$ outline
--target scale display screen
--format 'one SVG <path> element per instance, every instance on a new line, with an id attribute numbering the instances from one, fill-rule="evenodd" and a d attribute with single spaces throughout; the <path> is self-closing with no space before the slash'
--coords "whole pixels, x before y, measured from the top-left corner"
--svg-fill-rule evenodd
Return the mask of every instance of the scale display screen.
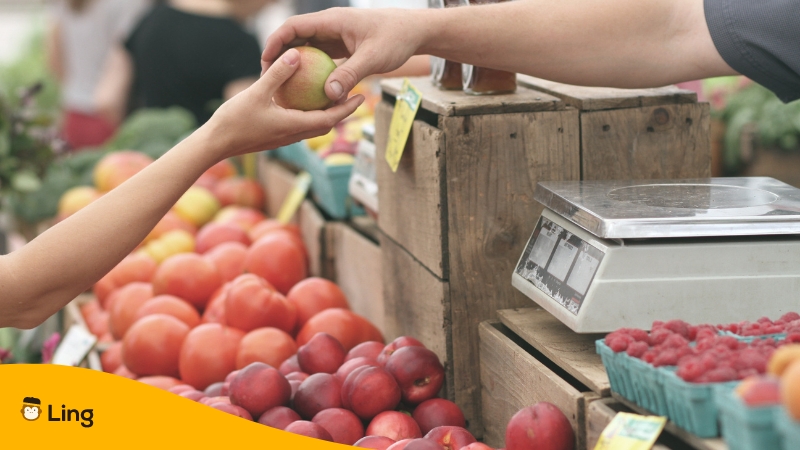
<path id="1" fill-rule="evenodd" d="M 541 217 L 528 243 L 517 268 L 516 273 L 545 293 L 572 313 L 577 315 L 598 268 L 604 256 L 603 252 L 545 217 Z"/>

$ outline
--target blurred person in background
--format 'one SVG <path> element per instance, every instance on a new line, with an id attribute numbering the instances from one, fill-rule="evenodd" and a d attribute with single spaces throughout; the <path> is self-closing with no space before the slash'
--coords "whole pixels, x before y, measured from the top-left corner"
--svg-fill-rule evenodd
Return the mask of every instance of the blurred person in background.
<path id="1" fill-rule="evenodd" d="M 247 88 L 257 80 L 261 72 L 260 61 L 261 48 L 255 37 L 244 29 L 243 23 L 272 1 L 268 0 L 169 0 L 154 7 L 136 26 L 122 45 L 117 45 L 112 51 L 101 82 L 95 94 L 95 100 L 99 110 L 108 120 L 117 123 L 123 119 L 128 111 L 140 108 L 160 108 L 179 106 L 191 111 L 200 125 L 205 123 L 221 103 Z"/>
<path id="2" fill-rule="evenodd" d="M 48 65 L 61 84 L 62 106 L 64 110 L 63 129 L 64 138 L 72 149 L 101 145 L 114 134 L 115 125 L 97 114 L 94 102 L 94 93 L 102 74 L 105 62 L 112 47 L 126 37 L 136 22 L 151 4 L 150 0 L 61 0 L 55 5 L 52 23 L 48 34 L 47 45 Z"/>

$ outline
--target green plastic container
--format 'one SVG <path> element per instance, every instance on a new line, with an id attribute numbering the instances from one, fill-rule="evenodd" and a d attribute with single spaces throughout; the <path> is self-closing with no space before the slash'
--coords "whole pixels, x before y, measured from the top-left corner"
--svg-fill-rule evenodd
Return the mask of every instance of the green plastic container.
<path id="1" fill-rule="evenodd" d="M 776 419 L 781 409 L 780 405 L 759 407 L 749 407 L 742 402 L 731 386 L 719 387 L 716 393 L 716 399 L 719 410 L 721 433 L 730 450 L 748 450 L 779 449 L 781 440 L 776 425 Z M 799 439 L 795 448 L 800 447 Z"/>
<path id="2" fill-rule="evenodd" d="M 312 176 L 312 184 L 311 189 L 312 197 L 319 207 L 334 219 L 345 219 L 352 216 L 364 215 L 363 209 L 355 206 L 349 194 L 349 181 L 354 165 L 338 165 L 334 166 L 326 165 L 322 159 L 310 150 L 307 150 L 306 169 Z"/>
<path id="3" fill-rule="evenodd" d="M 625 352 L 616 353 L 605 344 L 603 339 L 596 340 L 596 351 L 600 356 L 608 375 L 612 390 L 631 401 L 636 402 L 635 392 L 628 362 L 630 358 Z"/>
<path id="4" fill-rule="evenodd" d="M 787 415 L 785 408 L 780 408 L 776 415 L 776 428 L 778 432 L 781 445 L 778 448 L 782 450 L 796 450 L 800 448 L 800 422 L 795 421 Z"/>
<path id="5" fill-rule="evenodd" d="M 672 369 L 660 368 L 664 382 L 664 390 L 669 419 L 681 428 L 702 438 L 713 438 L 719 436 L 718 418 L 719 417 L 715 391 L 725 385 L 734 386 L 739 382 L 719 383 L 689 383 L 680 378 Z"/>
<path id="6" fill-rule="evenodd" d="M 303 141 L 299 142 L 282 147 L 267 152 L 268 155 L 293 166 L 299 170 L 307 170 L 307 158 L 312 152 Z"/>

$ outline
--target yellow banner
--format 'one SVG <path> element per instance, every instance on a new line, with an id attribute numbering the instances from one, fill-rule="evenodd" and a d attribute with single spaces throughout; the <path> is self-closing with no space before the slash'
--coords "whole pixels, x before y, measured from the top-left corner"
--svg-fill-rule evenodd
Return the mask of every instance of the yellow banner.
<path id="1" fill-rule="evenodd" d="M 115 375 L 81 368 L 51 365 L 8 365 L 0 365 L 0 448 L 53 449 L 126 449 L 149 450 L 165 448 L 174 449 L 229 449 L 233 448 L 296 449 L 342 449 L 350 447 L 296 435 L 245 420 L 165 391 Z"/>

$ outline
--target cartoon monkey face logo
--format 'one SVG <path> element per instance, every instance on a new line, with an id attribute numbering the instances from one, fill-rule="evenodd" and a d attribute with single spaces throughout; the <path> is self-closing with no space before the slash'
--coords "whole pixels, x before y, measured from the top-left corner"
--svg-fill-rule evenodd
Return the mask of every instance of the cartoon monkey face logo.
<path id="1" fill-rule="evenodd" d="M 38 419 L 41 413 L 41 402 L 38 398 L 30 397 L 25 397 L 23 401 L 23 406 L 21 411 L 23 416 L 25 420 L 34 421 Z"/>

